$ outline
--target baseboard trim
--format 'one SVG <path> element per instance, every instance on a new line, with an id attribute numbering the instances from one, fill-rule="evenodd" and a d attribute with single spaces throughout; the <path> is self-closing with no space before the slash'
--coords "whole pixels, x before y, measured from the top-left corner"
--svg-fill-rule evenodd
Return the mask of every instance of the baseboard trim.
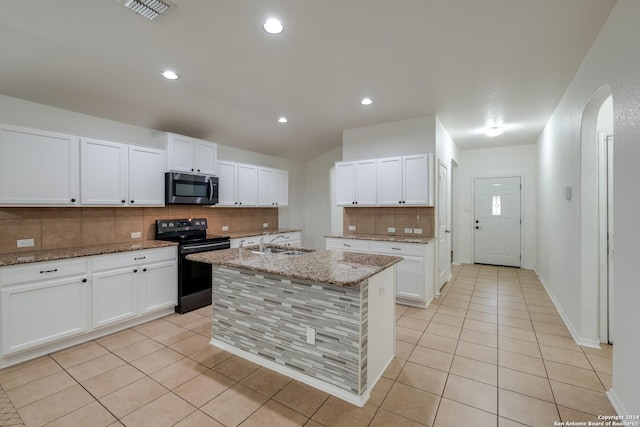
<path id="1" fill-rule="evenodd" d="M 628 415 L 632 412 L 627 411 L 621 401 L 618 397 L 612 387 L 611 389 L 607 390 L 605 394 L 610 402 L 617 413 L 617 415 L 623 416 L 624 415 Z"/>
<path id="2" fill-rule="evenodd" d="M 598 341 L 590 340 L 581 338 L 576 330 L 570 321 L 559 303 L 557 299 L 544 279 L 535 269 L 534 271 L 542 284 L 547 294 L 552 301 L 556 309 L 560 315 L 565 325 L 569 331 L 574 341 L 577 345 L 582 346 L 599 349 L 601 348 Z"/>

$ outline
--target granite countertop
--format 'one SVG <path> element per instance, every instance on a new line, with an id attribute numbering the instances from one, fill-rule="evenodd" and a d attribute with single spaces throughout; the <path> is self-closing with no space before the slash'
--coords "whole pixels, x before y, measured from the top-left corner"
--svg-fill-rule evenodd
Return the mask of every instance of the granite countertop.
<path id="1" fill-rule="evenodd" d="M 229 235 L 231 239 L 237 238 L 241 238 L 254 236 L 269 235 L 286 233 L 295 232 L 301 232 L 301 229 L 263 229 L 259 230 L 245 232 L 238 232 L 230 233 L 222 232 L 226 235 Z"/>
<path id="2" fill-rule="evenodd" d="M 428 237 L 406 236 L 383 235 L 369 234 L 358 234 L 356 235 L 325 235 L 324 238 L 339 238 L 344 239 L 367 240 L 384 241 L 397 242 L 410 243 L 427 244 L 436 239 L 432 236 Z"/>
<path id="3" fill-rule="evenodd" d="M 323 250 L 313 250 L 286 246 L 275 245 L 271 247 L 292 250 L 299 250 L 307 252 L 301 255 L 289 255 L 274 253 L 260 254 L 254 253 L 252 248 L 220 250 L 187 255 L 188 260 L 243 269 L 272 274 L 288 278 L 351 287 L 401 261 L 401 257 Z"/>
<path id="4" fill-rule="evenodd" d="M 134 243 L 119 243 L 100 245 L 81 247 L 57 249 L 26 252 L 0 254 L 0 266 L 6 266 L 49 261 L 69 259 L 73 258 L 123 252 L 151 249 L 178 245 L 177 243 L 165 241 L 150 240 L 152 241 L 142 241 Z"/>

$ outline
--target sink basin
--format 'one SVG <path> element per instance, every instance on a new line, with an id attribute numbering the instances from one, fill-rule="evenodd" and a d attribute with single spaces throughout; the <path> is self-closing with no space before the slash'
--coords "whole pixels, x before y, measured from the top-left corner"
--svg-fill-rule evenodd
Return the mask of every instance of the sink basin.
<path id="1" fill-rule="evenodd" d="M 305 251 L 293 250 L 278 248 L 267 248 L 264 252 L 256 251 L 252 251 L 252 253 L 263 255 L 271 253 L 274 254 L 279 254 L 292 256 L 301 255 L 308 253 L 310 253 L 309 251 Z"/>

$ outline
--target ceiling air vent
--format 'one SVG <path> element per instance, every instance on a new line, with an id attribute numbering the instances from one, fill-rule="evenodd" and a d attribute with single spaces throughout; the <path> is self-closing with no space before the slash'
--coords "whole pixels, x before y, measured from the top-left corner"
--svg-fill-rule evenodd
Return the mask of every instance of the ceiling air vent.
<path id="1" fill-rule="evenodd" d="M 124 6 L 136 13 L 150 20 L 153 20 L 169 8 L 171 4 L 167 1 L 162 0 L 126 0 Z"/>

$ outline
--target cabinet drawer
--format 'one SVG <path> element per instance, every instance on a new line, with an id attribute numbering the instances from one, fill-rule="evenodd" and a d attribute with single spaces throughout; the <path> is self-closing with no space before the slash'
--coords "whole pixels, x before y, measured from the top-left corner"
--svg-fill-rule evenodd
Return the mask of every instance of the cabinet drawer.
<path id="1" fill-rule="evenodd" d="M 116 254 L 101 255 L 93 258 L 93 271 L 99 271 L 106 270 L 136 265 L 146 264 L 176 259 L 177 253 L 176 247 L 162 248 L 149 250 L 133 251 Z"/>
<path id="2" fill-rule="evenodd" d="M 46 281 L 60 278 L 87 274 L 88 270 L 88 262 L 86 258 L 66 261 L 41 262 L 24 265 L 4 267 L 0 268 L 0 281 L 3 286 L 41 281 Z"/>
<path id="3" fill-rule="evenodd" d="M 326 248 L 328 249 L 349 251 L 364 252 L 369 252 L 370 248 L 370 242 L 365 240 L 347 239 L 332 238 L 328 238 L 326 242 Z"/>
<path id="4" fill-rule="evenodd" d="M 389 242 L 374 241 L 371 245 L 371 251 L 375 253 L 386 254 L 401 256 L 415 256 L 424 257 L 424 245 L 420 244 Z"/>

